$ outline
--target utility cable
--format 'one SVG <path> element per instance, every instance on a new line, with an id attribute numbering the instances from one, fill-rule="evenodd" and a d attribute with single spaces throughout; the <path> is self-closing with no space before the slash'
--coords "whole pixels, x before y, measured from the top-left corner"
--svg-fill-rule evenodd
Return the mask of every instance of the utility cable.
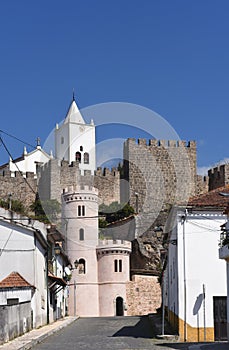
<path id="1" fill-rule="evenodd" d="M 20 142 L 24 144 L 25 145 L 29 146 L 34 149 L 35 149 L 37 148 L 33 145 L 31 145 L 31 144 L 20 139 L 15 136 L 12 135 L 2 130 L 0 130 L 0 133 L 2 133 Z"/>
<path id="2" fill-rule="evenodd" d="M 18 170 L 18 171 L 27 185 L 28 185 L 31 190 L 35 195 L 37 194 L 29 183 L 25 177 L 23 177 L 23 176 L 16 162 L 14 163 Z M 0 137 L 0 141 L 8 154 L 13 161 L 13 158 L 11 154 L 6 145 L 1 136 Z"/>

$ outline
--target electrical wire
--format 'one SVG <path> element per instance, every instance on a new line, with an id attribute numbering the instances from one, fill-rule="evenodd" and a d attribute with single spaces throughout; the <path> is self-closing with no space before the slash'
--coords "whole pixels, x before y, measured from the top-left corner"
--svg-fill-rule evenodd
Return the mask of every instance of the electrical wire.
<path id="1" fill-rule="evenodd" d="M 16 162 L 15 165 L 17 167 L 18 171 L 20 174 L 22 178 L 29 187 L 31 190 L 35 195 L 37 194 L 29 183 L 25 177 L 24 178 L 17 164 Z M 1 136 L 0 137 L 0 142 L 2 142 L 2 144 L 8 154 L 13 161 L 13 158 L 11 154 L 6 145 Z"/>
<path id="2" fill-rule="evenodd" d="M 25 145 L 27 145 L 34 149 L 35 149 L 37 148 L 33 145 L 29 144 L 29 143 L 22 140 L 13 135 L 10 134 L 0 129 L 0 133 L 2 133 L 20 142 L 24 144 Z"/>

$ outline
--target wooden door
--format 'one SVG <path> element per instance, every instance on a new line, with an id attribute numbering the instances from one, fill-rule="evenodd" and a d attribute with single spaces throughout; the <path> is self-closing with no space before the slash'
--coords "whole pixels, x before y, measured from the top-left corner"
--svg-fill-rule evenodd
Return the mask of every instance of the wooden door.
<path id="1" fill-rule="evenodd" d="M 225 296 L 217 296 L 213 297 L 214 319 L 214 333 L 215 341 L 223 341 L 227 340 L 227 297 Z"/>

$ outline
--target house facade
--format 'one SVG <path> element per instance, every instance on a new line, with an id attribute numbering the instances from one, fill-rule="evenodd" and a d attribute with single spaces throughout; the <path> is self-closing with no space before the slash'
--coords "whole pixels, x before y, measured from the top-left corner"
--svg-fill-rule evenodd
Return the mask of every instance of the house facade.
<path id="1" fill-rule="evenodd" d="M 67 313 L 67 297 L 65 275 L 64 268 L 70 263 L 60 248 L 58 255 L 55 254 L 55 249 L 56 242 L 62 242 L 56 231 L 51 232 L 49 227 L 42 223 L 21 215 L 15 213 L 11 211 L 0 208 L 0 227 L 1 231 L 0 240 L 0 300 L 1 328 L 3 331 L 0 337 L 0 342 L 5 342 L 33 328 L 37 328 L 66 315 Z"/>
<path id="2" fill-rule="evenodd" d="M 220 303 L 225 299 L 227 292 L 226 279 L 225 281 L 226 268 L 218 258 L 218 247 L 220 239 L 220 226 L 225 223 L 226 217 L 221 211 L 225 203 L 214 203 L 214 198 L 217 198 L 217 194 L 209 192 L 194 199 L 190 202 L 189 209 L 178 208 L 174 215 L 174 219 L 167 240 L 168 249 L 167 264 L 164 272 L 163 287 L 163 300 L 167 310 L 169 321 L 177 331 L 182 341 L 204 341 L 225 340 L 224 322 L 223 315 L 219 318 L 217 312 Z"/>

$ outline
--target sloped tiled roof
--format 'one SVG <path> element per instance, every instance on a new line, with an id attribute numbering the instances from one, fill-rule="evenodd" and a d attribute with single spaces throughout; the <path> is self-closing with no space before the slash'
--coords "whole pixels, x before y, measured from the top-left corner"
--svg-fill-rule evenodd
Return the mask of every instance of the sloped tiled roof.
<path id="1" fill-rule="evenodd" d="M 1 281 L 0 282 L 0 288 L 13 288 L 18 287 L 16 288 L 25 287 L 34 287 L 29 283 L 17 272 L 12 272 L 5 278 Z"/>
<path id="2" fill-rule="evenodd" d="M 221 193 L 229 193 L 229 186 L 224 186 L 226 187 L 221 187 L 213 190 L 201 195 L 194 197 L 190 199 L 188 204 L 189 206 L 198 207 L 217 208 L 221 208 L 225 209 L 228 205 L 229 201 L 229 197 L 224 197 L 218 194 Z"/>

